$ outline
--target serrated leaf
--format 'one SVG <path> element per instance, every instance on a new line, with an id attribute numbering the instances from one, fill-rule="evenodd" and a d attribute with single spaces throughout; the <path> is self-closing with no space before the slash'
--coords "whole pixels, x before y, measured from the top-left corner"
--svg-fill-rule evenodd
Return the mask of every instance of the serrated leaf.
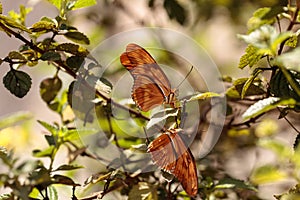
<path id="1" fill-rule="evenodd" d="M 128 200 L 158 200 L 157 191 L 156 187 L 146 182 L 139 182 L 138 184 L 133 186 L 128 195 Z"/>
<path id="2" fill-rule="evenodd" d="M 57 51 L 62 51 L 73 54 L 74 55 L 82 57 L 86 57 L 89 53 L 89 51 L 85 48 L 76 44 L 68 43 L 61 43 L 63 44 L 59 44 L 56 48 Z"/>
<path id="3" fill-rule="evenodd" d="M 86 45 L 90 44 L 90 42 L 87 36 L 80 32 L 76 31 L 70 31 L 66 33 L 65 32 L 64 36 L 69 39 L 73 41 L 74 42 L 81 44 L 86 44 Z"/>
<path id="4" fill-rule="evenodd" d="M 257 69 L 259 70 L 255 70 L 247 80 L 244 84 L 242 90 L 241 95 L 241 99 L 243 99 L 245 97 L 246 93 L 247 92 L 249 88 L 252 84 L 257 76 L 263 71 L 261 70 Z"/>
<path id="5" fill-rule="evenodd" d="M 27 94 L 31 87 L 32 81 L 31 83 L 31 78 L 27 73 L 20 71 L 12 69 L 3 77 L 3 81 L 4 85 L 11 93 L 20 98 L 24 97 Z"/>
<path id="6" fill-rule="evenodd" d="M 287 174 L 283 171 L 282 171 L 275 167 L 270 165 L 265 165 L 254 170 L 254 171 L 250 178 L 252 183 L 260 185 L 259 184 L 273 183 L 277 181 L 281 181 L 286 178 L 287 178 Z"/>
<path id="7" fill-rule="evenodd" d="M 175 19 L 179 24 L 184 25 L 186 22 L 186 12 L 183 6 L 180 5 L 177 0 L 164 0 L 164 8 L 165 8 L 170 19 L 176 18 Z"/>
<path id="8" fill-rule="evenodd" d="M 200 100 L 204 100 L 209 98 L 216 97 L 220 96 L 221 95 L 213 92 L 204 92 L 206 93 L 202 93 L 194 95 L 187 100 L 188 101 Z"/>
<path id="9" fill-rule="evenodd" d="M 269 111 L 277 107 L 278 106 L 292 106 L 296 105 L 297 102 L 293 99 L 282 99 L 275 97 L 271 97 L 264 99 L 257 102 L 248 108 L 246 111 L 242 116 L 244 120 L 251 119 L 249 118 L 253 118 L 261 114 Z"/>
<path id="10" fill-rule="evenodd" d="M 252 185 L 242 180 L 239 180 L 231 178 L 223 178 L 225 179 L 221 179 L 216 185 L 215 188 L 220 189 L 226 189 L 235 188 L 246 189 L 250 190 L 257 191 L 257 188 L 256 188 Z"/>
<path id="11" fill-rule="evenodd" d="M 83 166 L 73 165 L 62 165 L 60 166 L 56 169 L 53 171 L 68 171 L 78 169 L 83 168 Z"/>
<path id="12" fill-rule="evenodd" d="M 62 82 L 60 78 L 56 76 L 57 77 L 52 78 L 48 78 L 43 80 L 40 85 L 40 94 L 43 100 L 47 103 L 49 103 L 54 100 L 60 90 L 62 86 Z"/>
<path id="13" fill-rule="evenodd" d="M 0 130 L 5 128 L 10 127 L 29 120 L 33 117 L 31 113 L 27 112 L 18 112 L 6 117 L 2 118 L 0 121 Z"/>
<path id="14" fill-rule="evenodd" d="M 56 24 L 52 22 L 46 21 L 38 21 L 40 22 L 36 22 L 35 24 L 31 25 L 33 26 L 29 29 L 33 32 L 48 32 L 52 31 L 56 29 Z"/>
<path id="15" fill-rule="evenodd" d="M 54 61 L 61 60 L 61 57 L 59 53 L 51 51 L 47 51 L 49 52 L 46 52 L 43 54 L 42 55 L 40 58 L 42 59 L 40 60 L 47 61 Z"/>
<path id="16" fill-rule="evenodd" d="M 82 65 L 84 61 L 84 58 L 83 57 L 75 56 L 70 56 L 72 57 L 68 57 L 66 61 L 66 63 L 73 71 L 77 72 Z"/>
<path id="17" fill-rule="evenodd" d="M 43 150 L 33 150 L 33 156 L 36 157 L 49 157 L 51 158 L 54 152 L 55 148 L 56 147 L 52 145 L 47 148 Z"/>
<path id="18" fill-rule="evenodd" d="M 252 67 L 262 58 L 263 54 L 259 53 L 258 48 L 255 47 L 251 45 L 248 45 L 245 51 L 246 52 L 245 54 L 241 56 L 238 67 L 241 69 L 242 69 L 247 66 Z"/>
<path id="19" fill-rule="evenodd" d="M 27 61 L 26 57 L 24 55 L 17 51 L 11 51 L 10 53 L 9 51 L 8 57 L 13 60 L 26 61 Z"/>
<path id="20" fill-rule="evenodd" d="M 23 25 L 19 23 L 18 23 L 12 19 L 6 16 L 0 14 L 0 22 L 4 24 L 9 27 L 18 29 L 22 31 L 24 31 L 28 33 L 31 33 L 31 30 L 28 29 Z"/>

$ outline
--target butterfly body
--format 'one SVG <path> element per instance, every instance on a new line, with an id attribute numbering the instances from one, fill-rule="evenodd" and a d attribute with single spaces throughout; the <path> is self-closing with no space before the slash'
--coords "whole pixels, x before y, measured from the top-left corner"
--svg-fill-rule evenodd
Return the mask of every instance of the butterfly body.
<path id="1" fill-rule="evenodd" d="M 148 145 L 148 152 L 150 153 L 155 164 L 159 166 L 164 170 L 174 175 L 182 185 L 187 194 L 191 196 L 196 196 L 198 189 L 198 180 L 196 166 L 194 158 L 189 148 L 185 144 L 181 136 L 183 133 L 183 129 L 171 129 L 164 133 L 154 140 Z"/>
<path id="2" fill-rule="evenodd" d="M 175 94 L 177 89 L 172 89 L 169 81 L 167 77 L 160 67 L 149 53 L 143 48 L 136 44 L 128 44 L 124 53 L 120 57 L 121 64 L 130 72 L 134 80 L 134 84 L 132 90 L 132 98 L 140 109 L 143 111 L 148 111 L 152 109 L 157 106 L 164 104 L 170 104 L 173 108 L 177 100 Z"/>

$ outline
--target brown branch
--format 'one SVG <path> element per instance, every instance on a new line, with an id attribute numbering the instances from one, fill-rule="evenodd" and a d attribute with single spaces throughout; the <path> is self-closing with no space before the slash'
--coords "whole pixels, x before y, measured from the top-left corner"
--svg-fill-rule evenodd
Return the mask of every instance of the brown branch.
<path id="1" fill-rule="evenodd" d="M 96 91 L 96 94 L 105 100 L 112 105 L 124 110 L 128 110 L 130 113 L 135 115 L 136 117 L 141 118 L 148 121 L 151 119 L 138 111 L 118 103 L 114 101 L 114 100 L 98 91 Z M 42 54 L 46 52 L 42 49 L 38 47 L 30 41 L 28 40 L 20 34 L 11 29 L 4 25 L 5 24 L 0 23 L 0 27 L 7 32 L 23 42 L 27 45 L 32 49 Z M 90 85 L 83 79 L 76 75 L 76 72 L 75 72 L 68 67 L 62 60 L 57 60 L 59 61 L 53 61 L 52 63 L 57 67 L 61 69 L 74 78 L 74 79 L 81 80 L 84 85 L 93 91 L 94 89 L 95 88 Z"/>

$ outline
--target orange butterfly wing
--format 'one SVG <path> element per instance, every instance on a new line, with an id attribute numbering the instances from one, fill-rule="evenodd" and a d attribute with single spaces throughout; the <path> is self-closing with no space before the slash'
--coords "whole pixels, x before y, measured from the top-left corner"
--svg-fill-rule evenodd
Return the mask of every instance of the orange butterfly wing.
<path id="1" fill-rule="evenodd" d="M 184 143 L 180 135 L 182 130 L 180 129 L 172 129 L 168 130 L 169 134 L 164 133 L 156 139 L 149 144 L 148 148 L 148 152 L 150 152 L 153 160 L 155 164 L 159 166 L 163 169 L 173 174 L 179 181 L 182 185 L 187 194 L 191 196 L 196 196 L 198 189 L 198 180 L 196 166 L 194 158 L 190 150 Z"/>
<path id="2" fill-rule="evenodd" d="M 156 106 L 163 104 L 169 96 L 171 92 L 171 88 L 169 80 L 156 62 L 148 52 L 144 49 L 138 45 L 134 44 L 128 44 L 125 51 L 120 57 L 121 64 L 130 72 L 134 79 L 134 84 L 132 90 L 132 97 L 141 110 L 148 111 Z"/>

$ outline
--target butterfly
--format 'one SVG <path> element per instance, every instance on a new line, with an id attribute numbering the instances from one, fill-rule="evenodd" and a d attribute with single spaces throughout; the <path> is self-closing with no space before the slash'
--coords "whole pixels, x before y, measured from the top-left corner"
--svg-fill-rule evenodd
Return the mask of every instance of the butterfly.
<path id="1" fill-rule="evenodd" d="M 152 109 L 157 106 L 164 104 L 169 104 L 174 107 L 177 100 L 175 95 L 176 89 L 171 89 L 170 81 L 151 55 L 143 48 L 136 44 L 131 43 L 127 45 L 125 52 L 121 54 L 120 59 L 121 64 L 130 72 L 134 80 L 134 83 L 132 89 L 132 98 L 138 107 L 143 111 L 148 111 Z"/>
<path id="2" fill-rule="evenodd" d="M 183 188 L 189 196 L 196 196 L 198 189 L 198 182 L 197 171 L 196 167 L 195 160 L 190 150 L 183 141 L 181 134 L 183 134 L 183 129 L 169 129 L 164 133 L 154 140 L 148 145 L 148 151 L 151 155 L 152 159 L 156 165 L 160 167 L 164 170 L 174 175 L 182 185 Z"/>

